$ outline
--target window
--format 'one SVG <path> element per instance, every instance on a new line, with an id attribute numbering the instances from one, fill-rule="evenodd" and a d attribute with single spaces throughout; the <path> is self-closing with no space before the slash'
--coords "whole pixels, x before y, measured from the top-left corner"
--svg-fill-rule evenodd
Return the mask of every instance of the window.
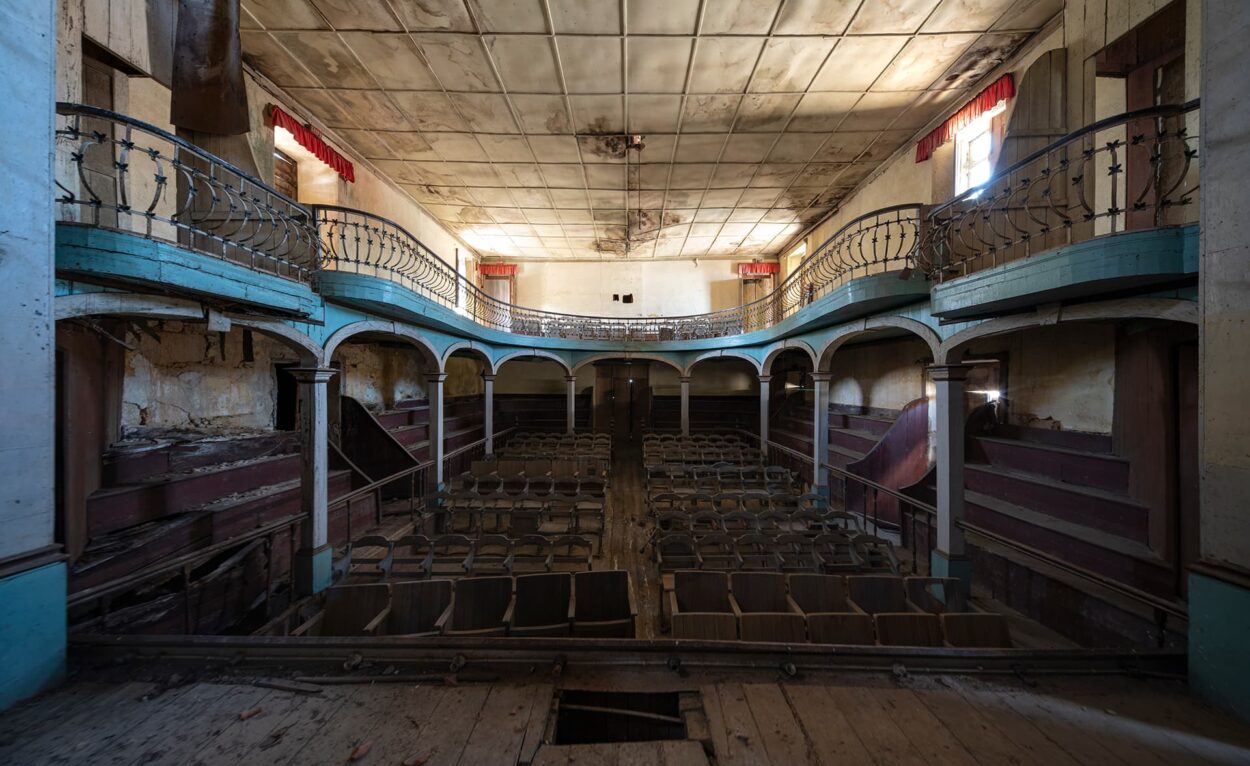
<path id="1" fill-rule="evenodd" d="M 291 199 L 298 200 L 298 167 L 296 161 L 282 150 L 274 149 L 274 188 Z"/>
<path id="2" fill-rule="evenodd" d="M 957 195 L 984 185 L 990 178 L 993 168 L 992 162 L 993 138 L 993 118 L 1003 111 L 1005 104 L 1000 105 L 978 117 L 959 131 L 956 136 L 956 170 L 955 191 Z"/>

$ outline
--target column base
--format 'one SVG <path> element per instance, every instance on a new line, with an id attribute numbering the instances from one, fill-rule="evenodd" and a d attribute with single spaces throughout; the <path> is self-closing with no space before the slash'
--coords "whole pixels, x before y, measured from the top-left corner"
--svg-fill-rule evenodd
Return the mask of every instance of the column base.
<path id="1" fill-rule="evenodd" d="M 966 593 L 970 593 L 972 584 L 972 560 L 966 556 L 951 556 L 935 549 L 931 552 L 930 569 L 932 577 L 942 577 L 959 579 L 964 585 Z"/>
<path id="2" fill-rule="evenodd" d="M 828 500 L 831 496 L 830 487 L 827 485 L 815 485 L 811 487 L 811 493 L 819 496 Z"/>
<path id="3" fill-rule="evenodd" d="M 67 636 L 66 610 L 67 584 L 67 565 L 62 561 L 32 568 L 0 579 L 0 604 L 4 605 L 5 616 L 0 621 L 0 710 L 60 683 L 65 675 Z"/>
<path id="4" fill-rule="evenodd" d="M 331 585 L 333 553 L 329 544 L 316 549 L 301 549 L 296 552 L 294 564 L 293 581 L 296 593 L 301 596 L 307 596 L 322 592 Z"/>
<path id="5" fill-rule="evenodd" d="M 1189 577 L 1189 620 L 1188 653 L 1189 682 L 1194 692 L 1244 719 L 1250 719 L 1250 660 L 1245 651 L 1246 636 L 1250 634 L 1250 581 L 1245 577 L 1198 563 L 1191 571 Z"/>

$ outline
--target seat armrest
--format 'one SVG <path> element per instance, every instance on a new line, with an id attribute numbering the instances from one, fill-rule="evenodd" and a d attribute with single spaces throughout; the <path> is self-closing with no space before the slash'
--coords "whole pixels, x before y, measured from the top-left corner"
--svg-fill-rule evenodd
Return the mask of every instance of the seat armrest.
<path id="1" fill-rule="evenodd" d="M 393 608 L 389 605 L 380 612 L 364 627 L 363 632 L 365 635 L 372 636 L 377 635 L 380 627 L 384 626 Z"/>
<path id="2" fill-rule="evenodd" d="M 629 612 L 632 617 L 637 617 L 638 611 L 636 597 L 632 584 L 627 583 L 627 595 Z"/>
<path id="3" fill-rule="evenodd" d="M 790 594 L 787 593 L 785 597 L 790 611 L 794 613 L 802 615 L 804 613 L 799 607 Z"/>
<path id="4" fill-rule="evenodd" d="M 443 612 L 435 622 L 434 626 L 439 634 L 445 634 L 447 625 L 450 621 L 455 605 L 456 594 L 453 589 L 452 596 Z"/>
<path id="5" fill-rule="evenodd" d="M 314 627 L 320 625 L 324 620 L 326 614 L 324 608 L 315 615 L 307 620 L 290 633 L 291 637 L 305 635 Z"/>
<path id="6" fill-rule="evenodd" d="M 729 602 L 732 611 L 736 618 L 741 618 L 743 611 L 740 606 L 734 593 L 730 591 L 729 596 Z"/>
<path id="7" fill-rule="evenodd" d="M 514 594 L 510 599 L 502 620 L 503 624 L 510 626 L 512 624 L 516 600 Z"/>

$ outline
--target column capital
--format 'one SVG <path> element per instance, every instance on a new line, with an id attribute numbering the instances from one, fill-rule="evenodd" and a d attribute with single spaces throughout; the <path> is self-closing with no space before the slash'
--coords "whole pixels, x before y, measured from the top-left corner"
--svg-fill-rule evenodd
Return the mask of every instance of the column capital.
<path id="1" fill-rule="evenodd" d="M 483 373 L 481 377 L 486 382 L 492 382 L 496 379 L 497 375 L 495 374 L 489 374 Z"/>
<path id="2" fill-rule="evenodd" d="M 578 380 L 576 375 L 566 375 L 565 378 L 566 382 L 574 383 Z"/>
<path id="3" fill-rule="evenodd" d="M 447 379 L 447 373 L 431 373 L 426 375 L 427 382 L 441 384 Z"/>
<path id="4" fill-rule="evenodd" d="M 769 374 L 758 375 L 758 380 L 762 383 L 767 383 L 771 381 L 772 376 L 773 375 Z"/>
<path id="5" fill-rule="evenodd" d="M 810 375 L 815 383 L 829 383 L 832 378 L 832 373 L 822 372 L 814 372 Z"/>
<path id="6" fill-rule="evenodd" d="M 326 384 L 339 370 L 332 368 L 313 368 L 291 368 L 287 370 L 295 377 L 296 381 L 302 384 Z"/>
<path id="7" fill-rule="evenodd" d="M 973 369 L 973 365 L 959 364 L 947 364 L 945 365 L 931 365 L 926 368 L 931 379 L 935 381 L 962 381 L 966 379 L 969 372 Z"/>
<path id="8" fill-rule="evenodd" d="M 691 376 L 679 376 L 679 382 L 682 384 L 689 384 L 691 381 Z"/>

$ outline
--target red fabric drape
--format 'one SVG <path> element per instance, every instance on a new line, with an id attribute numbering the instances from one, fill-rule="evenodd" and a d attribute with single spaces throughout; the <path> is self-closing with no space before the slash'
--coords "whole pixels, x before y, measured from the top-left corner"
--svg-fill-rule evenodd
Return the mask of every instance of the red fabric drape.
<path id="1" fill-rule="evenodd" d="M 778 263 L 772 262 L 760 263 L 753 262 L 738 264 L 738 272 L 740 276 L 749 276 L 766 275 L 779 273 L 780 267 Z"/>
<path id="2" fill-rule="evenodd" d="M 281 127 L 292 133 L 298 143 L 334 170 L 349 183 L 355 181 L 353 164 L 316 135 L 311 128 L 299 122 L 291 115 L 276 105 L 271 104 L 267 111 L 268 125 Z"/>
<path id="3" fill-rule="evenodd" d="M 926 161 L 938 147 L 952 139 L 958 131 L 986 112 L 992 109 L 1001 102 L 1013 98 L 1015 94 L 1014 77 L 1009 72 L 987 87 L 934 130 L 919 141 L 916 148 L 916 163 Z"/>
<path id="4" fill-rule="evenodd" d="M 506 277 L 511 276 L 515 276 L 517 269 L 516 264 L 486 263 L 482 263 L 478 265 L 479 272 L 484 276 Z"/>

